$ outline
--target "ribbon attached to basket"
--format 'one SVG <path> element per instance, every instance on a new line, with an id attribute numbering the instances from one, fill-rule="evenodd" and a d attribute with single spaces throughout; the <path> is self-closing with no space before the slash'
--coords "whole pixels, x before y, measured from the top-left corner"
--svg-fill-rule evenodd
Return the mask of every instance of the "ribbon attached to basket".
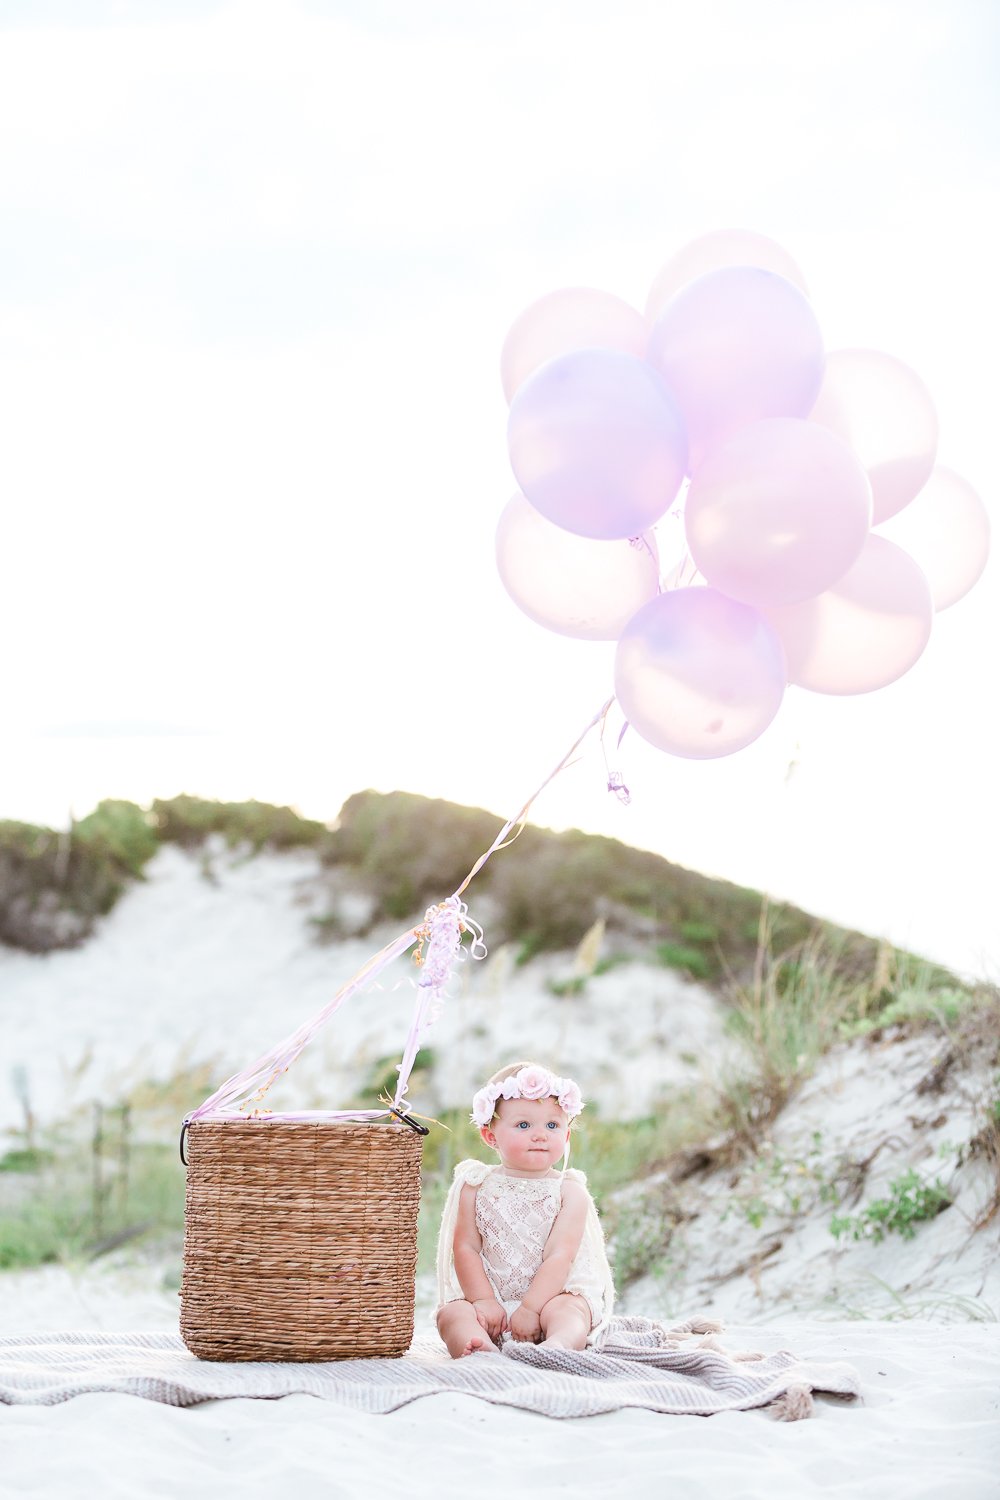
<path id="1" fill-rule="evenodd" d="M 568 766 L 584 738 L 598 722 L 603 729 L 614 699 L 610 699 L 598 710 L 557 765 L 517 813 L 505 823 L 487 851 L 479 857 L 455 892 L 441 903 L 428 908 L 423 921 L 389 942 L 360 969 L 317 1014 L 253 1063 L 225 1081 L 207 1100 L 184 1117 L 181 1136 L 183 1157 L 183 1135 L 189 1123 L 200 1120 L 365 1121 L 394 1116 L 424 1134 L 426 1130 L 408 1115 L 407 1089 L 413 1065 L 423 1038 L 441 1014 L 449 979 L 456 963 L 468 954 L 476 960 L 487 956 L 481 928 L 470 916 L 461 895 L 490 857 L 518 836 L 533 802 L 555 777 Z M 410 1027 L 398 1069 L 398 1079 L 392 1104 L 378 1109 L 274 1112 L 260 1106 L 274 1083 L 285 1073 L 308 1044 L 349 998 L 372 983 L 385 968 L 413 947 L 420 972 Z M 467 933 L 473 940 L 466 951 L 462 940 Z"/>
<path id="2" fill-rule="evenodd" d="M 487 955 L 482 932 L 460 899 L 454 896 L 427 911 L 424 922 L 397 937 L 366 963 L 315 1016 L 250 1065 L 226 1080 L 204 1103 L 185 1117 L 185 1124 L 209 1117 L 214 1119 L 279 1118 L 286 1121 L 316 1119 L 358 1121 L 405 1113 L 409 1078 L 422 1038 L 441 1014 L 446 987 L 455 963 L 463 955 L 462 938 L 467 931 L 473 934 L 472 955 L 479 958 Z M 274 1083 L 285 1073 L 309 1043 L 348 999 L 363 987 L 369 986 L 390 963 L 415 946 L 421 970 L 410 1028 L 399 1069 L 398 1082 L 391 1107 L 370 1110 L 273 1112 L 259 1107 Z"/>

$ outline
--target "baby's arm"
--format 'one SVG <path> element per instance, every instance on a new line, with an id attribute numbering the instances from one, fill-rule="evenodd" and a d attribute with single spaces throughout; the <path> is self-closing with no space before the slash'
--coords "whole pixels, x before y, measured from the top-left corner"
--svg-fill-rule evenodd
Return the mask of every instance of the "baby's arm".
<path id="1" fill-rule="evenodd" d="M 497 1299 L 486 1274 L 481 1255 L 482 1241 L 477 1227 L 475 1214 L 477 1186 L 466 1182 L 460 1194 L 453 1245 L 453 1254 L 457 1278 L 467 1301 L 472 1304 L 479 1322 L 495 1343 L 508 1324 L 504 1309 Z"/>
<path id="2" fill-rule="evenodd" d="M 520 1306 L 511 1314 L 510 1329 L 516 1339 L 531 1341 L 537 1338 L 540 1328 L 540 1314 L 547 1302 L 564 1291 L 571 1267 L 582 1242 L 588 1205 L 588 1195 L 579 1183 L 570 1180 L 563 1183 L 562 1205 L 554 1221 L 544 1248 L 542 1264 L 524 1295 Z"/>

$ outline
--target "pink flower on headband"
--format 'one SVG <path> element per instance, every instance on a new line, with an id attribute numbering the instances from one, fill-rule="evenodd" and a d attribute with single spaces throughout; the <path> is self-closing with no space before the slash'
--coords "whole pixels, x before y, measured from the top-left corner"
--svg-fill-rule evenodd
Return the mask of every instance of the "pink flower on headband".
<path id="1" fill-rule="evenodd" d="M 513 1078 L 517 1085 L 517 1093 L 510 1096 L 531 1100 L 537 1100 L 549 1096 L 556 1091 L 553 1087 L 554 1079 L 547 1069 L 536 1066 L 522 1068 Z"/>
<path id="2" fill-rule="evenodd" d="M 493 1118 L 498 1100 L 528 1099 L 537 1100 L 548 1097 L 555 1097 L 560 1107 L 571 1120 L 585 1107 L 579 1087 L 572 1079 L 558 1077 L 547 1069 L 531 1064 L 501 1081 L 486 1085 L 475 1094 L 472 1103 L 471 1121 L 479 1127 L 488 1126 Z"/>
<path id="3" fill-rule="evenodd" d="M 481 1126 L 489 1125 L 495 1111 L 496 1097 L 488 1087 L 484 1087 L 474 1095 L 472 1103 L 472 1122 Z"/>
<path id="4" fill-rule="evenodd" d="M 563 1086 L 557 1097 L 557 1101 L 568 1117 L 572 1118 L 581 1112 L 584 1105 L 579 1087 L 572 1079 L 559 1080 Z"/>

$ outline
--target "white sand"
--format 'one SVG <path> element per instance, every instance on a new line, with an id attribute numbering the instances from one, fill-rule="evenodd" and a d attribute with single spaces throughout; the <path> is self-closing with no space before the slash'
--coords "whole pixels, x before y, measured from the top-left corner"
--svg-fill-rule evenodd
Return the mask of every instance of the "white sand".
<path id="1" fill-rule="evenodd" d="M 387 1496 L 446 1497 L 477 1494 L 507 1473 L 518 1478 L 523 1494 L 630 1496 L 645 1493 L 747 1500 L 796 1500 L 819 1495 L 865 1500 L 983 1500 L 1000 1495 L 1000 1338 L 996 1325 L 863 1322 L 817 1323 L 798 1319 L 765 1328 L 736 1324 L 724 1335 L 727 1346 L 771 1350 L 784 1347 L 815 1359 L 847 1360 L 861 1372 L 864 1398 L 853 1405 L 819 1397 L 812 1420 L 779 1424 L 758 1412 L 699 1419 L 631 1411 L 561 1422 L 493 1406 L 470 1397 L 432 1396 L 385 1416 L 366 1416 L 302 1395 L 274 1401 L 219 1401 L 188 1409 L 168 1408 L 127 1396 L 87 1395 L 53 1407 L 0 1407 L 0 1494 L 51 1497 L 261 1496 L 279 1492 L 294 1500 Z M 0 1279 L 0 1321 L 7 1332 L 81 1328 L 176 1329 L 176 1299 L 156 1291 L 153 1273 L 93 1268 L 74 1277 L 59 1267 Z"/>

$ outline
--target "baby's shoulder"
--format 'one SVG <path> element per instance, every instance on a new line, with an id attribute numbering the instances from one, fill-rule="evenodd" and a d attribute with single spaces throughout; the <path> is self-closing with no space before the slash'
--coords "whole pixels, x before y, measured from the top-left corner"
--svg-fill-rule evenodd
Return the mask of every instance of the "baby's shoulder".
<path id="1" fill-rule="evenodd" d="M 587 1184 L 586 1174 L 576 1169 L 568 1168 L 562 1176 L 561 1193 L 563 1201 L 582 1200 L 590 1201 L 591 1197 Z"/>
<path id="2" fill-rule="evenodd" d="M 491 1173 L 495 1172 L 496 1168 L 494 1164 L 474 1159 L 465 1159 L 455 1165 L 453 1177 L 453 1182 L 464 1186 L 479 1187 Z"/>

